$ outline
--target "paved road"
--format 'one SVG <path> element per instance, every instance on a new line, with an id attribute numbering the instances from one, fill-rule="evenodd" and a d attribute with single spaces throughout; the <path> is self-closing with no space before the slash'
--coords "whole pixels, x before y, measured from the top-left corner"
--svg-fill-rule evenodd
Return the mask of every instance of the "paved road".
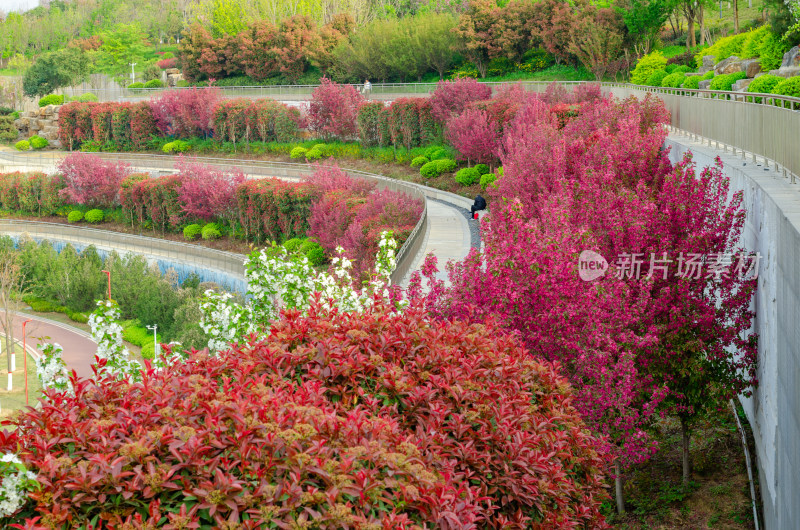
<path id="1" fill-rule="evenodd" d="M 29 319 L 33 320 L 26 327 L 27 344 L 36 347 L 41 337 L 49 337 L 48 342 L 59 343 L 64 350 L 63 358 L 69 370 L 76 370 L 78 377 L 88 377 L 92 375 L 91 365 L 94 361 L 97 344 L 91 340 L 89 334 L 71 326 L 36 316 L 19 313 L 14 320 L 14 338 L 21 340 L 22 336 L 22 323 Z"/>

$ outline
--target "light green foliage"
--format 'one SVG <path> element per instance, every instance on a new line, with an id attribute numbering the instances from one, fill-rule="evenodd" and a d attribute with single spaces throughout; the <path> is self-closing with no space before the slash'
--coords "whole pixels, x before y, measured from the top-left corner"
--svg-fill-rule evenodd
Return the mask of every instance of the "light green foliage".
<path id="1" fill-rule="evenodd" d="M 290 253 L 298 251 L 305 241 L 304 239 L 298 238 L 293 238 L 288 240 L 283 243 L 283 247 Z"/>
<path id="2" fill-rule="evenodd" d="M 183 229 L 183 235 L 186 240 L 191 241 L 197 238 L 201 234 L 202 230 L 202 226 L 198 224 L 190 224 Z"/>
<path id="3" fill-rule="evenodd" d="M 662 85 L 663 79 L 668 76 L 666 70 L 661 70 L 657 70 L 652 72 L 644 84 L 648 86 L 658 87 Z"/>
<path id="4" fill-rule="evenodd" d="M 144 57 L 147 47 L 143 44 L 147 41 L 146 34 L 135 24 L 124 24 L 120 23 L 102 34 L 102 45 L 98 52 L 93 52 L 93 56 L 96 67 L 105 73 L 112 75 L 126 74 L 130 72 L 130 63 L 137 63 L 141 71 L 145 62 Z"/>
<path id="5" fill-rule="evenodd" d="M 746 89 L 747 92 L 760 93 L 772 93 L 775 87 L 786 78 L 769 74 L 765 74 L 754 79 Z"/>
<path id="6" fill-rule="evenodd" d="M 425 164 L 420 167 L 420 172 L 421 176 L 428 178 L 438 177 L 441 173 L 438 167 L 437 161 L 432 161 Z"/>
<path id="7" fill-rule="evenodd" d="M 320 151 L 324 156 L 329 156 L 329 148 L 327 144 L 322 143 L 318 143 L 318 144 L 313 145 L 311 149 Z"/>
<path id="8" fill-rule="evenodd" d="M 437 169 L 440 174 L 453 171 L 457 165 L 455 160 L 451 159 L 441 159 L 430 162 L 436 164 Z"/>
<path id="9" fill-rule="evenodd" d="M 91 93 L 85 93 L 81 95 L 74 99 L 75 101 L 84 102 L 97 102 L 98 98 L 95 94 Z"/>
<path id="10" fill-rule="evenodd" d="M 756 29 L 747 32 L 739 54 L 737 55 L 742 59 L 759 57 L 762 45 L 771 32 L 770 28 L 767 24 Z"/>
<path id="11" fill-rule="evenodd" d="M 488 173 L 480 176 L 480 185 L 483 190 L 486 190 L 488 186 L 494 184 L 498 177 L 493 173 Z"/>
<path id="12" fill-rule="evenodd" d="M 746 72 L 737 72 L 732 74 L 725 74 L 714 77 L 711 81 L 710 90 L 729 91 L 732 89 L 732 85 L 738 80 L 746 78 Z"/>
<path id="13" fill-rule="evenodd" d="M 191 144 L 185 141 L 181 140 L 177 140 L 164 144 L 161 151 L 168 154 L 173 153 L 183 153 L 191 150 Z"/>
<path id="14" fill-rule="evenodd" d="M 144 88 L 151 89 L 158 88 L 162 88 L 164 87 L 164 83 L 159 79 L 150 79 L 152 80 L 146 82 L 143 86 Z"/>
<path id="15" fill-rule="evenodd" d="M 69 223 L 76 223 L 82 221 L 84 217 L 83 212 L 82 212 L 78 210 L 74 210 L 69 213 L 67 218 Z"/>
<path id="16" fill-rule="evenodd" d="M 305 158 L 306 152 L 307 154 L 307 149 L 303 147 L 299 146 L 292 148 L 290 152 L 290 158 L 295 159 Z"/>
<path id="17" fill-rule="evenodd" d="M 11 142 L 17 139 L 18 135 L 18 131 L 14 123 L 15 119 L 13 113 L 8 115 L 0 115 L 0 142 Z"/>
<path id="18" fill-rule="evenodd" d="M 436 146 L 428 148 L 423 155 L 431 161 L 434 161 L 440 159 L 447 158 L 448 154 L 446 149 Z"/>
<path id="19" fill-rule="evenodd" d="M 98 209 L 93 209 L 86 212 L 84 217 L 87 222 L 94 224 L 102 222 L 104 219 L 104 214 L 102 210 Z"/>
<path id="20" fill-rule="evenodd" d="M 132 90 L 144 88 L 144 83 L 140 82 L 133 82 L 135 83 L 130 83 L 127 87 L 128 89 L 132 89 Z"/>
<path id="21" fill-rule="evenodd" d="M 41 137 L 36 134 L 29 139 L 30 145 L 33 149 L 43 149 L 49 145 L 49 141 L 45 138 Z"/>
<path id="22" fill-rule="evenodd" d="M 312 266 L 318 266 L 323 264 L 326 260 L 324 249 L 316 242 L 306 239 L 299 248 L 299 252 L 307 258 Z"/>
<path id="23" fill-rule="evenodd" d="M 699 83 L 703 77 L 699 76 L 688 76 L 685 77 L 681 86 L 682 88 L 691 89 L 699 89 Z"/>
<path id="24" fill-rule="evenodd" d="M 643 85 L 646 84 L 652 74 L 657 71 L 662 70 L 666 67 L 667 60 L 659 51 L 655 51 L 642 57 L 638 62 L 631 74 L 631 84 Z"/>
<path id="25" fill-rule="evenodd" d="M 15 144 L 15 148 L 20 151 L 25 151 L 30 150 L 30 143 L 26 140 L 21 140 Z"/>
<path id="26" fill-rule="evenodd" d="M 709 80 L 714 78 L 715 76 L 715 72 L 712 70 L 711 70 L 707 72 L 701 77 L 701 80 Z"/>
<path id="27" fill-rule="evenodd" d="M 721 38 L 712 46 L 701 51 L 695 55 L 696 64 L 700 67 L 703 65 L 702 57 L 708 55 L 714 56 L 717 63 L 731 56 L 740 56 L 741 51 L 744 44 L 747 39 L 750 32 L 748 32 Z"/>
<path id="28" fill-rule="evenodd" d="M 783 56 L 790 48 L 790 44 L 786 41 L 781 39 L 780 36 L 771 31 L 762 42 L 758 52 L 760 59 L 762 70 L 767 71 L 779 68 L 782 62 Z"/>
<path id="29" fill-rule="evenodd" d="M 429 162 L 429 159 L 423 156 L 418 156 L 414 158 L 413 158 L 410 164 L 411 167 L 419 167 Z"/>
<path id="30" fill-rule="evenodd" d="M 313 160 L 318 160 L 323 157 L 322 156 L 322 152 L 315 148 L 313 148 L 307 151 L 306 151 L 305 155 L 306 159 L 310 161 Z"/>
<path id="31" fill-rule="evenodd" d="M 219 227 L 216 223 L 207 223 L 202 229 L 201 235 L 204 240 L 212 240 L 221 238 L 221 233 Z"/>
<path id="32" fill-rule="evenodd" d="M 772 93 L 780 95 L 795 97 L 800 97 L 800 76 L 785 79 L 774 86 Z"/>
<path id="33" fill-rule="evenodd" d="M 38 101 L 38 106 L 41 108 L 50 105 L 60 105 L 64 103 L 64 95 L 50 94 L 43 97 Z"/>
<path id="34" fill-rule="evenodd" d="M 470 186 L 475 183 L 479 181 L 480 177 L 480 173 L 477 169 L 473 167 L 474 168 L 463 168 L 458 171 L 455 176 L 455 181 L 464 186 Z"/>

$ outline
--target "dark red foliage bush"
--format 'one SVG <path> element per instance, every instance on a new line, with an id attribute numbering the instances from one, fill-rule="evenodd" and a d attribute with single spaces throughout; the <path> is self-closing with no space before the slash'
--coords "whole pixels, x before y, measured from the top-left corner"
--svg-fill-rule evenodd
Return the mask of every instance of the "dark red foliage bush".
<path id="1" fill-rule="evenodd" d="M 296 237 L 306 237 L 311 200 L 308 185 L 266 178 L 255 180 L 248 180 L 237 187 L 235 194 L 239 220 L 247 239 L 259 243 L 274 241 L 283 241 Z"/>
<path id="2" fill-rule="evenodd" d="M 465 78 L 452 81 L 439 81 L 437 88 L 430 96 L 430 100 L 432 115 L 440 124 L 444 124 L 451 115 L 460 114 L 471 102 L 490 99 L 492 91 L 490 86 L 469 78 Z"/>
<path id="3" fill-rule="evenodd" d="M 201 351 L 167 372 L 145 371 L 142 383 L 132 384 L 101 378 L 97 385 L 75 380 L 75 396 L 52 395 L 52 401 L 4 423 L 16 429 L 0 435 L 0 449 L 18 453 L 24 464 L 37 473 L 41 488 L 14 519 L 20 529 L 31 520 L 51 528 L 74 528 L 93 522 L 122 527 L 196 528 L 200 525 L 249 528 L 306 526 L 311 523 L 330 528 L 603 528 L 598 504 L 605 498 L 600 468 L 605 464 L 571 404 L 571 389 L 552 366 L 533 361 L 515 340 L 492 324 L 468 325 L 457 322 L 430 322 L 419 307 L 399 314 L 380 304 L 368 313 L 344 315 L 323 313 L 315 304 L 306 316 L 290 311 L 263 336 L 214 358 Z"/>
<path id="4" fill-rule="evenodd" d="M 129 166 L 121 162 L 106 161 L 95 155 L 83 153 L 73 153 L 64 158 L 57 168 L 64 182 L 64 188 L 60 192 L 62 196 L 73 203 L 102 208 L 111 207 L 117 204 L 121 181 L 131 172 Z"/>
<path id="5" fill-rule="evenodd" d="M 213 111 L 222 96 L 221 91 L 215 87 L 205 87 L 176 91 L 165 91 L 159 97 L 151 99 L 150 104 L 155 123 L 162 134 L 173 134 L 184 138 L 197 137 L 208 137 L 212 132 Z"/>
<path id="6" fill-rule="evenodd" d="M 312 93 L 312 98 L 309 103 L 308 114 L 308 125 L 311 130 L 316 132 L 326 139 L 350 139 L 355 137 L 357 130 L 357 119 L 359 107 L 364 101 L 363 96 L 357 92 L 352 85 L 340 85 L 324 77 L 320 80 L 320 84 Z"/>
<path id="7" fill-rule="evenodd" d="M 156 62 L 156 64 L 159 68 L 163 70 L 175 68 L 177 67 L 177 58 L 169 58 L 167 59 L 163 59 Z"/>
<path id="8" fill-rule="evenodd" d="M 16 173 L 0 174 L 0 206 L 3 210 L 12 211 L 18 211 L 37 216 L 43 216 L 54 215 L 63 202 L 60 192 L 63 187 L 63 180 L 57 175 L 53 176 L 37 172 L 24 173 L 14 172 Z"/>

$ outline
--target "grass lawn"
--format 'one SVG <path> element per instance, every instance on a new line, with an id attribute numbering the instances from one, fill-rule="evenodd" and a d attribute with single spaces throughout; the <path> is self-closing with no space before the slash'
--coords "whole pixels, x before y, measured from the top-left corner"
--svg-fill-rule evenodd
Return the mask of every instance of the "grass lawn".
<path id="1" fill-rule="evenodd" d="M 24 363 L 21 355 L 22 349 L 21 345 L 16 345 L 17 358 L 16 363 L 17 370 L 12 373 L 13 389 L 10 393 L 7 389 L 7 374 L 8 360 L 6 354 L 0 355 L 0 390 L 0 418 L 7 417 L 15 411 L 25 407 L 25 390 Z M 41 395 L 41 385 L 36 374 L 36 368 L 35 361 L 32 356 L 28 353 L 27 366 L 28 370 L 29 402 L 32 404 L 36 403 Z"/>

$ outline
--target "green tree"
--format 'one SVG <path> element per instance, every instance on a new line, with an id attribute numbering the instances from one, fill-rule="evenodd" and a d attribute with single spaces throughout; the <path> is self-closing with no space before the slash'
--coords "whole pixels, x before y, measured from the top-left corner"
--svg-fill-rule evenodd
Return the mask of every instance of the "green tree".
<path id="1" fill-rule="evenodd" d="M 639 57 L 648 54 L 656 42 L 659 32 L 670 15 L 676 9 L 676 0 L 625 0 L 621 3 L 615 4 L 615 8 L 622 16 L 629 33 L 634 40 L 634 50 Z"/>
<path id="2" fill-rule="evenodd" d="M 621 52 L 623 37 L 619 29 L 605 23 L 602 11 L 591 6 L 577 19 L 574 29 L 570 46 L 570 50 L 595 76 L 597 81 L 601 81 L 612 62 L 618 58 Z"/>
<path id="3" fill-rule="evenodd" d="M 83 81 L 89 73 L 89 61 L 84 51 L 74 48 L 69 48 L 41 55 L 26 72 L 23 81 L 23 92 L 30 97 L 39 97 L 49 94 L 62 87 L 74 85 Z"/>
<path id="4" fill-rule="evenodd" d="M 431 13 L 426 16 L 419 16 L 414 19 L 418 32 L 419 47 L 428 68 L 437 72 L 442 80 L 447 71 L 453 66 L 455 51 L 458 45 L 458 39 L 454 31 L 457 25 L 457 20 L 453 15 L 444 13 L 436 14 Z"/>
<path id="5" fill-rule="evenodd" d="M 140 69 L 144 67 L 144 55 L 147 50 L 145 33 L 137 26 L 133 24 L 117 24 L 112 30 L 103 34 L 103 43 L 100 49 L 96 54 L 95 61 L 97 67 L 104 72 L 113 75 L 124 74 L 130 71 L 130 63 L 137 63 Z"/>

